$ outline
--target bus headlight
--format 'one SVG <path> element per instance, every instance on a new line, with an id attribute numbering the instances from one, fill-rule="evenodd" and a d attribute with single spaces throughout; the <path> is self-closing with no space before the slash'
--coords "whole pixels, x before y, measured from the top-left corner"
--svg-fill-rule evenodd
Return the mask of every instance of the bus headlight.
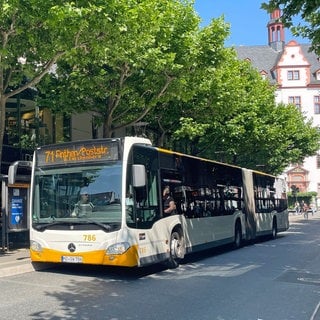
<path id="1" fill-rule="evenodd" d="M 114 255 L 118 255 L 122 254 L 128 250 L 130 246 L 128 242 L 120 242 L 122 243 L 117 243 L 112 245 L 107 248 L 106 253 L 109 254 Z"/>
<path id="2" fill-rule="evenodd" d="M 41 244 L 35 241 L 31 241 L 30 244 L 30 248 L 31 250 L 36 252 L 40 252 L 42 251 L 42 247 Z"/>

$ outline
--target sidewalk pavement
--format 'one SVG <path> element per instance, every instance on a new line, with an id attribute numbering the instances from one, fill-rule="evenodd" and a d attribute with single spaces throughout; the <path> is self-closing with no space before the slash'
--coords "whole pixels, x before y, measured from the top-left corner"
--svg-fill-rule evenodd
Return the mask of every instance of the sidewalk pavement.
<path id="1" fill-rule="evenodd" d="M 289 222 L 291 223 L 299 221 L 315 220 L 319 220 L 320 218 L 320 211 L 316 211 L 313 215 L 311 211 L 308 211 L 308 214 L 306 218 L 302 212 L 302 214 L 298 214 L 291 212 L 289 212 Z"/>
<path id="2" fill-rule="evenodd" d="M 19 249 L 14 249 L 7 251 L 0 251 L 0 278 L 34 271 L 52 267 L 52 264 L 43 264 L 39 263 L 35 264 L 32 264 L 30 259 L 29 248 L 17 248 Z M 295 223 L 301 221 L 307 221 L 303 214 L 297 215 L 290 212 L 289 217 L 290 223 Z M 313 214 L 313 216 L 309 211 L 308 220 L 320 220 L 320 211 Z"/>
<path id="3" fill-rule="evenodd" d="M 38 270 L 42 270 L 52 268 L 54 264 L 38 263 L 31 263 L 29 248 L 19 248 L 6 251 L 0 251 L 0 278 L 31 272 Z"/>
<path id="4" fill-rule="evenodd" d="M 22 248 L 20 249 L 16 249 L 9 251 L 0 251 L 0 278 L 13 275 L 34 271 L 35 269 L 30 260 L 30 256 L 28 248 Z"/>

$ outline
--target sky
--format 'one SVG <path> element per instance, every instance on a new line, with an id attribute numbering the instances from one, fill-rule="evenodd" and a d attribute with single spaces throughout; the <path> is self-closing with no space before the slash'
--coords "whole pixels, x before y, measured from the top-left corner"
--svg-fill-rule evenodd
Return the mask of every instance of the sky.
<path id="1" fill-rule="evenodd" d="M 267 25 L 270 18 L 269 14 L 264 10 L 260 8 L 263 0 L 195 0 L 195 9 L 201 18 L 203 26 L 209 24 L 212 19 L 224 15 L 224 20 L 231 24 L 231 32 L 229 37 L 224 44 L 227 46 L 237 46 L 268 45 L 268 36 Z M 285 43 L 295 39 L 298 43 L 310 43 L 308 39 L 293 37 L 291 33 L 288 29 L 285 29 Z"/>

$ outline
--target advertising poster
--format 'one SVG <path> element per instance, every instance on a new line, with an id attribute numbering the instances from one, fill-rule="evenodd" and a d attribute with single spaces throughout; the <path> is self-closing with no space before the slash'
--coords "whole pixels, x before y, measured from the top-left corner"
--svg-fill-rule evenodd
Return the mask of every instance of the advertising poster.
<path id="1" fill-rule="evenodd" d="M 11 223 L 12 225 L 16 225 L 22 222 L 23 216 L 23 199 L 19 197 L 13 197 L 11 200 Z"/>
<path id="2" fill-rule="evenodd" d="M 23 230 L 27 228 L 27 188 L 22 188 L 14 187 L 12 188 L 8 188 L 8 193 L 9 207 L 8 214 L 9 212 L 8 221 L 8 228 L 12 230 Z"/>

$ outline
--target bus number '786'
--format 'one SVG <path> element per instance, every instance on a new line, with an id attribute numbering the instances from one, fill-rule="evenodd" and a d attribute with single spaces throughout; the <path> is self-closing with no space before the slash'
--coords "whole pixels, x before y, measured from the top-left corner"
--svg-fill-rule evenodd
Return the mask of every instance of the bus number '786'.
<path id="1" fill-rule="evenodd" d="M 85 234 L 83 235 L 84 241 L 90 242 L 95 241 L 96 241 L 96 235 L 92 234 Z"/>

